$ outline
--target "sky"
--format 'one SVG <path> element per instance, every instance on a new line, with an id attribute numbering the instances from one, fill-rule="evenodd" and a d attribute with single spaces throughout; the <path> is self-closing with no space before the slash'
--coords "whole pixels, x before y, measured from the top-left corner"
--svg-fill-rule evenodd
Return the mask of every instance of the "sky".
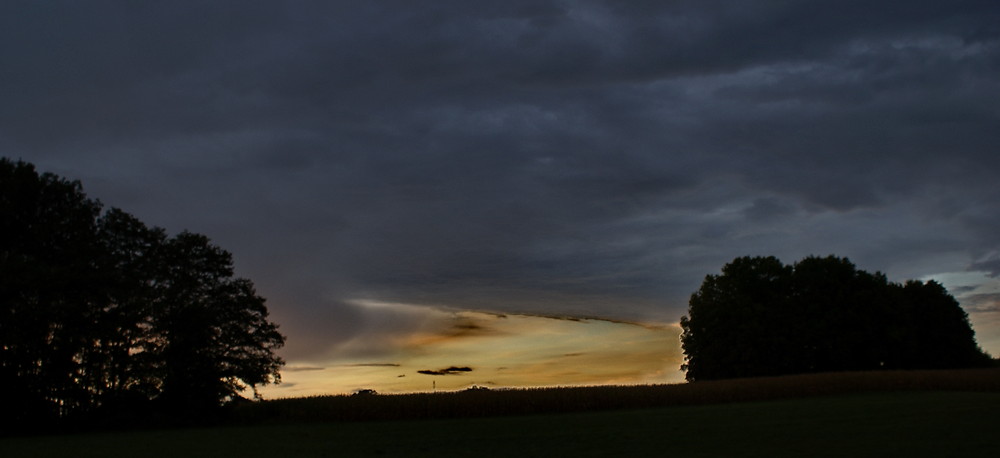
<path id="1" fill-rule="evenodd" d="M 994 0 L 946 1 L 434 1 L 160 2 L 11 0 L 0 3 L 0 154 L 82 182 L 88 195 L 172 233 L 188 230 L 204 234 L 234 255 L 237 274 L 253 281 L 288 340 L 280 354 L 289 362 L 276 395 L 349 391 L 365 387 L 393 391 L 486 384 L 520 386 L 681 380 L 677 322 L 703 278 L 738 256 L 775 255 L 788 264 L 809 255 L 846 255 L 862 270 L 885 272 L 893 281 L 935 279 L 943 283 L 969 313 L 981 347 L 1000 356 L 1000 4 Z"/>

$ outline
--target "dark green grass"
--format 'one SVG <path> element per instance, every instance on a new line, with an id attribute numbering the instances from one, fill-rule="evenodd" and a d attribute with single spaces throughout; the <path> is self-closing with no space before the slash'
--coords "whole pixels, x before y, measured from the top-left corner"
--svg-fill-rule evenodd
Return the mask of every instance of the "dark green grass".
<path id="1" fill-rule="evenodd" d="M 995 457 L 1000 447 L 1000 392 L 906 391 L 836 395 L 823 397 L 707 405 L 661 407 L 648 409 L 479 418 L 263 425 L 239 427 L 0 439 L 0 457 L 236 457 L 471 456 L 685 456 L 744 456 L 789 457 L 816 456 Z"/>

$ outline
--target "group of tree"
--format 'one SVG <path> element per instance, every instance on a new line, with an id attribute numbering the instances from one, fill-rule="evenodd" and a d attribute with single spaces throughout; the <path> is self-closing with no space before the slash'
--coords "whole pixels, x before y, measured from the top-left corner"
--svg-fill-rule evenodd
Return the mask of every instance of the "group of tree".
<path id="1" fill-rule="evenodd" d="M 829 257 L 807 257 L 793 265 L 786 265 L 774 257 L 741 257 L 723 266 L 721 275 L 707 275 L 699 290 L 690 297 L 688 313 L 681 321 L 686 377 L 689 381 L 836 371 L 891 369 L 934 369 L 984 366 L 991 364 L 991 359 L 977 344 L 967 314 L 940 283 L 911 280 L 901 284 L 888 281 L 884 274 L 860 271 L 847 258 Z"/>
<path id="2" fill-rule="evenodd" d="M 32 164 L 0 158 L 0 393 L 3 397 L 2 422 L 18 426 L 42 426 L 78 419 L 110 416 L 138 418 L 149 413 L 192 415 L 236 398 L 259 385 L 278 382 L 283 361 L 274 353 L 285 342 L 276 325 L 269 321 L 264 299 L 256 293 L 250 280 L 234 277 L 231 254 L 213 245 L 206 236 L 185 231 L 172 237 L 119 209 L 105 210 L 100 202 L 87 198 L 79 182 L 37 172 Z"/>

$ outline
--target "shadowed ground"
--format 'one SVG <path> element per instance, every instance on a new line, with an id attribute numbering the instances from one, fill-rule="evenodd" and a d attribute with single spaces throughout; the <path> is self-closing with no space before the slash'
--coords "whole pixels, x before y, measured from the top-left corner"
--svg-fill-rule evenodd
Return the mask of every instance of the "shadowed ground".
<path id="1" fill-rule="evenodd" d="M 671 454 L 688 457 L 707 456 L 934 456 L 993 457 L 1000 444 L 995 432 L 1000 425 L 1000 393 L 920 391 L 842 395 L 819 398 L 586 413 L 442 420 L 298 424 L 11 439 L 0 440 L 0 455 L 24 457 L 86 456 L 101 457 L 237 456 L 241 457 L 356 456 L 644 456 Z"/>

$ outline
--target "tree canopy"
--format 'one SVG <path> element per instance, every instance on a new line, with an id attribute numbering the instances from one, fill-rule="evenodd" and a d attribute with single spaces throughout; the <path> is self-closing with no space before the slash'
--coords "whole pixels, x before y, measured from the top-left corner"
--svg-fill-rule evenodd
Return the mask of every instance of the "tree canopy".
<path id="1" fill-rule="evenodd" d="M 248 279 L 234 278 L 232 257 L 202 235 L 184 232 L 170 238 L 162 228 L 151 228 L 120 209 L 105 210 L 100 203 L 85 196 L 80 183 L 49 174 L 39 174 L 31 164 L 0 158 L 0 387 L 6 400 L 4 421 L 17 425 L 38 424 L 101 412 L 135 414 L 137 410 L 154 409 L 188 412 L 218 405 L 260 385 L 279 382 L 282 359 L 274 353 L 285 342 L 276 325 L 269 320 L 265 302 Z"/>
<path id="2" fill-rule="evenodd" d="M 889 282 L 884 274 L 860 271 L 846 257 L 807 257 L 793 265 L 786 265 L 774 257 L 740 257 L 725 265 L 720 275 L 707 275 L 700 288 L 690 298 L 688 313 L 681 321 L 686 378 L 690 381 L 847 370 L 955 368 L 988 365 L 991 360 L 978 346 L 966 313 L 942 285 L 932 280 L 927 282 L 911 280 L 901 284 Z"/>

